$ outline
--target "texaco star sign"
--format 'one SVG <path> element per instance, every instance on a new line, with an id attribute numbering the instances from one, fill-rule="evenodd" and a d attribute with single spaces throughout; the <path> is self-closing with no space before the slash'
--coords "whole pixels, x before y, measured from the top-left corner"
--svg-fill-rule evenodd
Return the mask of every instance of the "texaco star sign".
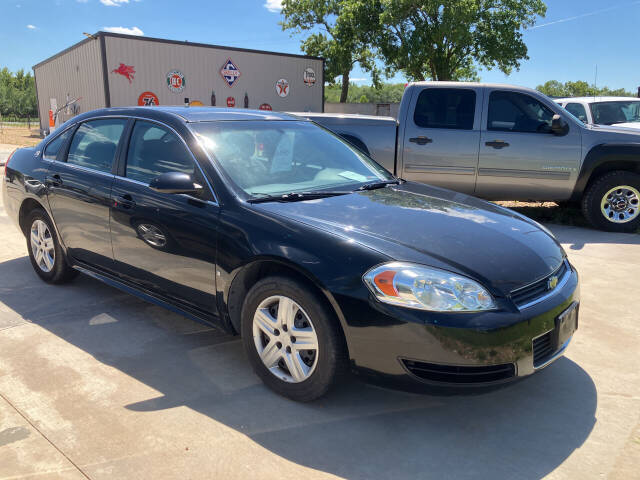
<path id="1" fill-rule="evenodd" d="M 275 86 L 276 92 L 280 97 L 287 97 L 289 93 L 289 82 L 285 79 L 280 79 L 276 82 Z"/>

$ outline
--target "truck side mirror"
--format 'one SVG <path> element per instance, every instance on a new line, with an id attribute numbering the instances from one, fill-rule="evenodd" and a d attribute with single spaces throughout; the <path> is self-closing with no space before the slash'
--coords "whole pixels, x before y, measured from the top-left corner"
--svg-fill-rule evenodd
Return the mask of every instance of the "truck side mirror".
<path id="1" fill-rule="evenodd" d="M 569 127 L 567 123 L 559 114 L 555 114 L 552 118 L 551 130 L 554 135 L 561 136 L 565 135 L 569 132 Z"/>

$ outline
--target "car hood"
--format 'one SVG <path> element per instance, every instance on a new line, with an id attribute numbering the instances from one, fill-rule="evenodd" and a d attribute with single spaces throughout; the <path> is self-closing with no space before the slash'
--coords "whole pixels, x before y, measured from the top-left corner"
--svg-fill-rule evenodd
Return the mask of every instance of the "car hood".
<path id="1" fill-rule="evenodd" d="M 640 123 L 623 123 L 625 124 L 605 125 L 596 125 L 598 124 L 589 125 L 588 128 L 594 132 L 599 132 L 602 134 L 608 134 L 615 137 L 635 142 L 640 141 Z"/>
<path id="2" fill-rule="evenodd" d="M 256 208 L 330 232 L 378 251 L 395 260 L 414 262 L 458 272 L 475 278 L 503 294 L 537 280 L 549 274 L 559 266 L 564 256 L 562 248 L 553 237 L 534 222 L 508 209 L 460 193 L 411 182 L 402 185 L 344 195 L 298 202 L 278 202 L 255 204 Z"/>

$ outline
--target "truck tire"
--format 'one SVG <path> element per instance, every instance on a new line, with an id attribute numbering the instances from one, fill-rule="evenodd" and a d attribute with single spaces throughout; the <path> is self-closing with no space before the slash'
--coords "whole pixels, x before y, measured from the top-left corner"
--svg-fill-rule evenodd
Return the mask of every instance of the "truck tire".
<path id="1" fill-rule="evenodd" d="M 348 368 L 346 348 L 339 324 L 323 301 L 304 285 L 286 277 L 275 276 L 263 279 L 256 283 L 247 294 L 243 305 L 241 332 L 244 347 L 254 371 L 268 387 L 277 393 L 296 401 L 308 402 L 323 396 L 342 377 Z"/>
<path id="2" fill-rule="evenodd" d="M 629 233 L 636 232 L 640 227 L 640 175 L 632 172 L 624 171 L 612 171 L 602 175 L 594 180 L 587 189 L 582 199 L 582 208 L 584 216 L 595 228 L 613 232 L 622 232 Z"/>

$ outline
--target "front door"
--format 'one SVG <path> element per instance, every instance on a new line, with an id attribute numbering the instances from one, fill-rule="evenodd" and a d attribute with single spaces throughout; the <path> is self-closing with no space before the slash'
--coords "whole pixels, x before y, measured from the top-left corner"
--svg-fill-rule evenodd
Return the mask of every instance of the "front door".
<path id="1" fill-rule="evenodd" d="M 551 131 L 552 118 L 555 112 L 550 101 L 547 105 L 541 100 L 529 94 L 495 89 L 488 92 L 481 139 L 476 195 L 491 200 L 562 200 L 570 198 L 578 174 L 581 154 L 581 133 L 575 122 L 570 120 L 560 107 L 555 107 L 569 124 L 569 133 L 559 136 Z"/>
<path id="2" fill-rule="evenodd" d="M 478 158 L 482 96 L 482 88 L 448 88 L 429 86 L 420 92 L 412 102 L 406 122 L 406 127 L 402 144 L 402 176 L 407 179 L 452 189 L 464 193 L 473 193 L 475 187 Z"/>
<path id="3" fill-rule="evenodd" d="M 70 256 L 79 261 L 104 268 L 110 267 L 113 259 L 109 229 L 109 213 L 111 189 L 114 177 L 112 170 L 119 145 L 127 120 L 119 118 L 84 121 L 74 132 L 67 153 L 61 152 L 50 162 L 47 175 L 48 199 L 55 223 L 60 236 L 65 245 Z M 47 149 L 44 157 L 47 159 Z"/>
<path id="4" fill-rule="evenodd" d="M 127 149 L 112 188 L 112 210 L 111 233 L 117 272 L 125 279 L 149 291 L 155 292 L 187 306 L 215 313 L 215 250 L 218 209 L 211 191 L 191 152 L 178 135 L 165 126 L 150 121 L 136 120 Z M 198 197 L 182 194 L 168 194 L 155 192 L 149 188 L 149 181 L 166 172 L 181 172 L 190 174 L 195 182 L 203 186 L 203 193 Z"/>

